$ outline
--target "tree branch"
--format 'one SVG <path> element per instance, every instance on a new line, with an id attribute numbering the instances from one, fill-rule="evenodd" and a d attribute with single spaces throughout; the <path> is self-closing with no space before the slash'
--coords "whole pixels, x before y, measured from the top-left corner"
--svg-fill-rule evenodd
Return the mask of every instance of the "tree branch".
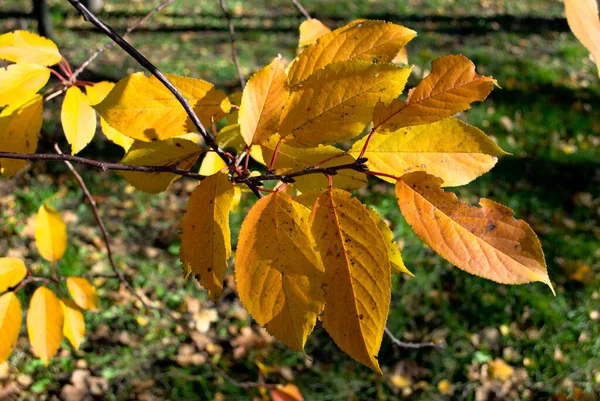
<path id="1" fill-rule="evenodd" d="M 416 349 L 425 348 L 432 348 L 441 349 L 445 348 L 445 344 L 443 343 L 440 344 L 432 342 L 423 342 L 419 343 L 405 342 L 400 340 L 396 337 L 393 334 L 386 326 L 384 332 L 390 339 L 394 344 L 402 348 Z"/>
<path id="2" fill-rule="evenodd" d="M 236 35 L 235 30 L 231 16 L 226 5 L 226 0 L 220 0 L 220 4 L 228 23 L 230 34 L 230 38 L 232 50 L 232 59 L 234 63 L 241 86 L 242 90 L 244 89 L 246 84 L 245 80 L 240 64 L 237 50 L 236 39 Z"/>
<path id="3" fill-rule="evenodd" d="M 307 11 L 300 3 L 298 0 L 291 0 L 292 2 L 296 7 L 303 15 L 306 19 L 311 19 L 311 17 L 309 13 Z"/>

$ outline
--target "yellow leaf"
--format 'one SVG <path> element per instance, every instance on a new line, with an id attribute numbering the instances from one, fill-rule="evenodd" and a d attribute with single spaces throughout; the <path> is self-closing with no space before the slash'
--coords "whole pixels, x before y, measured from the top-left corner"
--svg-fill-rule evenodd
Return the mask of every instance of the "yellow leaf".
<path id="1" fill-rule="evenodd" d="M 397 374 L 396 374 L 392 376 L 391 375 L 390 380 L 394 386 L 395 387 L 399 389 L 409 388 L 411 387 L 413 383 L 410 377 L 405 376 Z"/>
<path id="2" fill-rule="evenodd" d="M 354 359 L 381 374 L 377 359 L 386 323 L 390 303 L 391 289 L 391 275 L 388 248 L 382 235 L 365 207 L 348 192 L 336 188 L 321 195 L 313 207 L 310 219 L 311 230 L 315 239 L 325 267 L 325 308 L 323 316 L 323 326 L 340 348 Z"/>
<path id="3" fill-rule="evenodd" d="M 56 353 L 59 347 L 63 337 L 63 325 L 64 317 L 60 301 L 52 291 L 47 288 L 42 286 L 35 291 L 31 299 L 29 309 L 27 315 L 27 325 L 28 333 L 33 352 L 42 360 L 45 366 L 48 366 L 49 361 Z"/>
<path id="4" fill-rule="evenodd" d="M 514 219 L 512 210 L 502 205 L 487 199 L 480 199 L 481 209 L 459 201 L 455 194 L 444 192 L 440 187 L 442 180 L 422 172 L 414 172 L 406 175 L 399 180 L 395 190 L 402 213 L 415 233 L 436 252 L 459 268 L 475 275 L 504 284 L 520 284 L 535 281 L 546 283 L 553 291 L 540 243 L 534 232 L 526 222 Z"/>
<path id="5" fill-rule="evenodd" d="M 23 261 L 17 258 L 13 257 L 5 257 L 0 259 L 0 294 L 8 289 L 13 287 L 20 283 L 27 275 L 27 270 L 25 265 Z"/>
<path id="6" fill-rule="evenodd" d="M 433 60 L 431 73 L 421 81 L 417 87 L 410 90 L 405 104 L 402 100 L 394 100 L 389 106 L 385 106 L 385 101 L 380 102 L 376 105 L 373 116 L 374 127 L 378 127 L 380 132 L 391 131 L 404 127 L 434 122 L 461 112 L 470 108 L 470 103 L 485 100 L 496 82 L 493 78 L 477 75 L 475 71 L 475 65 L 467 58 L 461 55 L 450 55 Z"/>
<path id="7" fill-rule="evenodd" d="M 114 128 L 109 125 L 103 117 L 100 117 L 100 123 L 102 131 L 106 137 L 108 139 L 117 145 L 120 146 L 127 152 L 134 143 L 134 139 L 124 135 Z M 103 81 L 90 86 L 86 86 L 86 92 L 92 106 L 100 103 L 110 92 L 114 88 L 115 84 L 107 81 Z"/>
<path id="8" fill-rule="evenodd" d="M 414 276 L 406 267 L 402 259 L 398 245 L 394 238 L 394 235 L 390 228 L 384 220 L 375 209 L 368 207 L 367 209 L 371 217 L 376 224 L 383 237 L 388 249 L 388 254 L 390 261 L 392 273 L 405 273 Z"/>
<path id="9" fill-rule="evenodd" d="M 299 31 L 299 47 L 309 46 L 317 42 L 318 39 L 332 31 L 320 21 L 317 19 L 312 18 L 304 21 L 300 24 Z"/>
<path id="10" fill-rule="evenodd" d="M 232 200 L 230 207 L 230 212 L 237 213 L 239 210 L 240 203 L 243 195 L 243 192 L 239 185 L 238 186 L 234 186 L 234 192 Z"/>
<path id="11" fill-rule="evenodd" d="M 239 113 L 239 109 L 236 109 L 232 108 L 230 113 L 227 116 L 227 120 L 228 124 L 232 125 L 234 124 L 238 124 Z M 240 106 L 243 93 L 238 91 L 233 93 L 229 96 L 230 104 Z"/>
<path id="12" fill-rule="evenodd" d="M 350 155 L 344 155 L 343 151 L 332 146 L 319 146 L 311 149 L 295 148 L 281 142 L 274 167 L 277 174 L 283 174 L 289 172 L 301 170 L 312 166 L 335 156 L 341 156 L 320 165 L 320 167 L 329 167 L 342 164 L 354 163 L 355 159 Z M 365 185 L 367 181 L 365 174 L 352 170 L 340 170 L 337 174 L 332 177 L 333 187 L 349 189 L 357 189 Z M 326 188 L 328 185 L 328 179 L 322 174 L 313 174 L 311 175 L 300 176 L 295 178 L 295 185 L 297 189 L 304 193 L 316 189 Z M 269 163 L 272 158 L 275 148 L 279 142 L 279 138 L 276 134 L 260 146 L 261 151 L 260 155 L 264 162 L 262 163 Z"/>
<path id="13" fill-rule="evenodd" d="M 567 20 L 572 31 L 579 40 L 593 56 L 597 66 L 599 77 L 600 75 L 600 20 L 597 0 L 565 0 L 565 8 Z"/>
<path id="14" fill-rule="evenodd" d="M 130 75 L 119 81 L 105 99 L 94 107 L 109 124 L 123 134 L 141 141 L 148 142 L 176 137 L 193 130 L 192 125 L 188 123 L 189 118 L 181 105 L 170 91 L 153 76 L 147 77 L 141 72 Z M 212 84 L 203 80 L 166 74 L 167 78 L 173 83 L 186 98 L 205 126 L 209 126 L 213 117 L 217 121 L 224 117 L 230 110 L 231 106 L 228 99 L 222 91 L 215 89 Z"/>
<path id="15" fill-rule="evenodd" d="M 7 33 L 0 36 L 0 58 L 17 63 L 32 63 L 45 66 L 49 66 L 59 63 L 62 57 L 55 43 L 51 40 L 33 33 L 26 31 L 17 30 L 17 31 Z"/>
<path id="16" fill-rule="evenodd" d="M 6 152 L 34 153 L 37 147 L 38 141 L 38 135 L 41 129 L 42 121 L 43 100 L 41 95 L 37 94 L 19 104 L 12 104 L 2 110 L 0 114 L 0 150 Z M 27 165 L 27 161 L 23 160 L 0 159 L 0 170 L 3 176 L 7 177 L 11 177 L 19 170 Z"/>
<path id="17" fill-rule="evenodd" d="M 12 350 L 18 339 L 22 320 L 22 311 L 20 302 L 14 292 L 8 292 L 0 297 L 0 363 L 6 361 L 12 352 Z"/>
<path id="18" fill-rule="evenodd" d="M 0 69 L 0 106 L 16 103 L 21 103 L 31 97 L 41 89 L 48 82 L 50 75 L 50 70 L 43 66 L 27 63 L 15 64 L 10 65 L 5 68 Z"/>
<path id="19" fill-rule="evenodd" d="M 198 145 L 188 140 L 176 138 L 172 138 L 167 140 L 147 143 L 146 142 L 136 141 L 122 160 L 121 163 L 130 165 L 141 166 L 169 166 L 176 165 L 178 168 L 188 170 L 194 165 L 202 151 Z M 158 193 L 164 191 L 175 181 L 181 177 L 175 174 L 162 172 L 156 173 L 128 172 L 125 171 L 121 173 L 128 182 L 137 189 L 149 193 Z"/>
<path id="20" fill-rule="evenodd" d="M 437 386 L 438 390 L 441 394 L 448 395 L 452 395 L 454 391 L 453 386 L 451 382 L 445 379 L 444 379 L 439 382 Z"/>
<path id="21" fill-rule="evenodd" d="M 272 61 L 269 65 L 256 72 L 250 79 L 244 90 L 238 119 L 241 133 L 247 145 L 259 144 L 277 132 L 282 109 L 286 102 L 289 95 L 286 85 L 286 77 L 281 55 Z"/>
<path id="22" fill-rule="evenodd" d="M 222 128 L 214 139 L 221 148 L 226 149 L 230 148 L 234 150 L 239 153 L 243 151 L 246 147 L 246 143 L 241 133 L 239 124 L 232 124 Z"/>
<path id="23" fill-rule="evenodd" d="M 497 157 L 506 154 L 495 142 L 488 137 L 479 129 L 454 118 L 447 118 L 440 121 L 418 126 L 402 128 L 388 135 L 380 135 L 376 133 L 371 139 L 364 155 L 368 160 L 367 164 L 371 170 L 393 175 L 399 177 L 407 173 L 417 171 L 425 171 L 444 180 L 443 186 L 457 186 L 464 185 L 490 170 L 497 162 Z M 354 157 L 358 157 L 366 141 L 366 137 L 354 143 L 350 152 Z M 384 180 L 393 183 L 397 180 L 385 177 L 379 177 Z"/>
<path id="24" fill-rule="evenodd" d="M 331 64 L 316 72 L 304 82 L 301 88 L 291 94 L 281 116 L 280 136 L 295 147 L 315 147 L 319 144 L 327 144 L 351 139 L 360 134 L 371 121 L 374 106 L 379 101 L 388 102 L 397 97 L 403 90 L 411 70 L 410 68 L 400 67 L 390 64 L 372 64 L 368 62 L 355 60 Z"/>
<path id="25" fill-rule="evenodd" d="M 90 311 L 97 311 L 100 307 L 98 296 L 95 289 L 86 278 L 80 277 L 68 277 L 66 282 L 69 293 L 77 305 L 82 309 Z"/>
<path id="26" fill-rule="evenodd" d="M 85 322 L 83 314 L 78 306 L 73 301 L 66 299 L 61 299 L 60 301 L 64 317 L 63 334 L 65 338 L 67 338 L 74 348 L 78 350 L 84 339 L 85 333 Z"/>
<path id="27" fill-rule="evenodd" d="M 296 86 L 304 81 L 315 72 L 332 63 L 340 61 L 357 60 L 368 62 L 389 63 L 408 42 L 416 36 L 416 32 L 398 25 L 382 21 L 361 21 L 357 23 L 351 23 L 323 36 L 314 44 L 305 49 L 297 58 L 289 69 L 288 80 L 290 86 L 294 91 Z"/>
<path id="28" fill-rule="evenodd" d="M 36 245 L 41 256 L 50 262 L 54 262 L 62 258 L 67 246 L 67 238 L 66 225 L 58 212 L 46 203 L 39 208 L 35 225 L 35 235 Z"/>
<path id="29" fill-rule="evenodd" d="M 234 195 L 234 188 L 226 173 L 219 173 L 203 179 L 192 193 L 179 226 L 181 233 L 180 257 L 185 271 L 189 271 L 194 274 L 202 286 L 207 289 L 213 299 L 218 300 L 223 290 L 223 282 L 227 268 L 227 261 L 231 255 L 231 246 L 229 222 L 229 212 Z"/>
<path id="30" fill-rule="evenodd" d="M 301 351 L 304 347 L 307 337 L 315 326 L 317 315 L 323 310 L 323 264 L 315 249 L 315 243 L 308 224 L 310 211 L 283 192 L 275 192 L 261 199 L 252 207 L 242 225 L 239 238 L 235 266 L 235 275 L 239 296 L 242 303 L 257 322 L 264 327 L 276 338 L 294 350 Z"/>
<path id="31" fill-rule="evenodd" d="M 220 156 L 215 153 L 217 152 L 206 152 L 203 159 L 199 170 L 199 174 L 206 176 L 210 176 L 215 174 L 219 172 L 223 169 L 227 167 L 227 165 Z"/>
<path id="32" fill-rule="evenodd" d="M 63 130 L 66 138 L 72 149 L 71 154 L 75 155 L 85 148 L 93 138 L 96 130 L 96 114 L 93 108 L 91 107 L 89 98 L 77 87 L 70 87 L 66 92 L 62 105 L 61 112 L 61 121 Z"/>
<path id="33" fill-rule="evenodd" d="M 503 382 L 508 381 L 514 373 L 514 368 L 507 364 L 503 359 L 497 358 L 496 360 L 488 362 L 488 369 L 490 376 L 493 380 L 497 379 Z"/>

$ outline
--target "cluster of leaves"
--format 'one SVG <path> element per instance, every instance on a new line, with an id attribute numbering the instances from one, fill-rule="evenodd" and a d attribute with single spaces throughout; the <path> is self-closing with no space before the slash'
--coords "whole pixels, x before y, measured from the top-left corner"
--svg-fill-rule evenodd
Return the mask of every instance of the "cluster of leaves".
<path id="1" fill-rule="evenodd" d="M 301 28 L 300 53 L 288 66 L 280 56 L 253 75 L 242 93 L 229 97 L 205 80 L 166 75 L 188 101 L 204 125 L 213 127 L 216 143 L 228 152 L 218 153 L 198 143 L 189 117 L 171 92 L 157 78 L 133 73 L 115 84 L 101 83 L 86 86 L 87 96 L 75 86 L 88 84 L 68 79 L 61 120 L 73 153 L 79 152 L 94 136 L 97 110 L 105 135 L 127 151 L 121 163 L 136 166 L 173 166 L 189 172 L 203 153 L 200 183 L 193 192 L 181 222 L 181 258 L 185 277 L 193 275 L 216 301 L 220 297 L 231 251 L 229 216 L 245 186 L 268 193 L 251 207 L 241 228 L 235 262 L 235 276 L 240 300 L 256 321 L 289 347 L 300 352 L 318 319 L 336 343 L 347 355 L 381 373 L 377 359 L 390 305 L 392 272 L 408 272 L 392 234 L 381 215 L 352 196 L 351 191 L 366 186 L 368 174 L 394 184 L 400 210 L 419 237 L 449 262 L 470 273 L 502 283 L 513 284 L 541 281 L 551 286 L 539 240 L 531 228 L 506 207 L 482 198 L 481 208 L 468 205 L 442 187 L 465 185 L 491 169 L 504 152 L 480 130 L 451 116 L 469 109 L 472 102 L 485 100 L 496 81 L 476 73 L 474 63 L 459 54 L 435 59 L 430 73 L 400 101 L 412 68 L 396 64 L 406 58 L 405 45 L 417 35 L 413 30 L 384 21 L 358 20 L 332 31 L 316 20 L 307 20 Z M 180 175 L 172 173 L 123 172 L 125 179 L 138 189 L 153 193 L 166 190 Z M 33 51 L 18 41 L 31 35 L 17 32 L 1 36 L 8 45 L 0 46 L 0 57 L 22 64 L 26 52 L 38 53 L 47 40 L 36 38 Z M 1 151 L 35 152 L 35 147 L 23 146 L 23 136 L 0 125 L 0 137 L 15 138 L 10 142 L 1 141 Z M 22 125 L 23 119 L 12 104 L 1 113 Z M 268 167 L 265 173 L 248 170 L 250 157 Z M 10 163 L 1 158 L 3 175 L 11 175 Z M 228 122 L 217 134 L 215 123 L 225 118 Z M 274 188 L 264 188 L 266 181 L 276 181 Z"/>
<path id="2" fill-rule="evenodd" d="M 19 336 L 22 318 L 22 306 L 15 293 L 29 281 L 40 282 L 44 284 L 37 288 L 31 297 L 27 314 L 27 328 L 33 352 L 47 365 L 59 348 L 63 338 L 67 338 L 75 349 L 79 349 L 85 335 L 85 323 L 83 311 L 95 311 L 99 309 L 99 300 L 95 289 L 85 277 L 68 277 L 60 278 L 55 275 L 48 279 L 35 277 L 22 260 L 12 257 L 0 258 L 0 294 L 5 293 L 0 298 L 0 363 L 8 359 Z M 65 224 L 58 212 L 45 203 L 38 210 L 35 229 L 35 241 L 40 255 L 54 266 L 62 258 L 67 246 L 67 236 Z M 61 282 L 65 282 L 69 298 L 61 286 Z M 56 287 L 54 292 L 49 286 Z"/>

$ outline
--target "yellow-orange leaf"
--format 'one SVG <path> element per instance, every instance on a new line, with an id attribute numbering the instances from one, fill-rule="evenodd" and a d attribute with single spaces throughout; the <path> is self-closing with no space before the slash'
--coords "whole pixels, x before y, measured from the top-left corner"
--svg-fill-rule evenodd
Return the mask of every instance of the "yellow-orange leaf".
<path id="1" fill-rule="evenodd" d="M 34 352 L 43 362 L 45 366 L 48 366 L 49 361 L 56 353 L 59 347 L 63 337 L 63 325 L 64 317 L 60 301 L 52 291 L 47 288 L 42 286 L 35 291 L 31 299 L 29 309 L 27 315 L 27 325 L 28 333 L 31 345 Z"/>
<path id="2" fill-rule="evenodd" d="M 182 262 L 184 271 L 194 274 L 201 284 L 209 293 L 214 300 L 218 300 L 223 290 L 223 282 L 227 269 L 227 261 L 231 255 L 231 246 L 229 222 L 229 212 L 234 196 L 234 188 L 226 173 L 219 173 L 203 179 L 192 193 L 179 226 L 181 234 L 180 258 Z"/>
<path id="3" fill-rule="evenodd" d="M 27 270 L 25 265 L 23 261 L 17 258 L 13 257 L 7 257 L 3 258 L 0 258 L 0 293 L 4 292 L 9 288 L 11 288 L 15 286 L 23 280 L 27 274 Z"/>
<path id="4" fill-rule="evenodd" d="M 406 52 L 406 48 L 404 48 L 400 50 L 400 51 L 392 61 L 392 63 L 402 65 L 407 65 L 409 64 L 407 50 Z"/>
<path id="5" fill-rule="evenodd" d="M 395 100 L 388 106 L 384 105 L 385 101 L 378 103 L 374 111 L 373 118 L 374 126 L 379 127 L 379 131 L 393 131 L 403 127 L 434 122 L 453 115 L 470 108 L 470 103 L 485 100 L 493 88 L 495 82 L 494 78 L 476 75 L 475 66 L 468 58 L 461 55 L 450 55 L 433 60 L 431 73 L 421 81 L 417 87 L 410 90 L 406 103 L 400 100 Z"/>
<path id="6" fill-rule="evenodd" d="M 17 30 L 17 31 L 7 33 L 0 36 L 0 58 L 17 63 L 32 63 L 46 66 L 50 66 L 58 63 L 62 58 L 55 43 L 51 40 L 33 33 L 26 31 Z"/>
<path id="7" fill-rule="evenodd" d="M 12 64 L 4 68 L 0 69 L 0 106 L 16 103 L 20 103 L 25 100 L 32 97 L 36 93 L 48 82 L 50 75 L 50 70 L 44 66 L 28 63 Z"/>
<path id="8" fill-rule="evenodd" d="M 246 143 L 241 133 L 239 124 L 232 124 L 224 127 L 219 131 L 215 139 L 217 143 L 221 148 L 226 149 L 230 148 L 234 150 L 239 153 L 243 151 L 246 147 Z"/>
<path id="9" fill-rule="evenodd" d="M 281 142 L 274 166 L 277 174 L 281 174 L 289 172 L 301 170 L 336 156 L 340 156 L 327 162 L 320 164 L 320 167 L 329 167 L 341 164 L 347 164 L 355 161 L 354 157 L 346 154 L 341 150 L 332 146 L 327 145 L 309 149 L 296 148 Z M 338 188 L 353 189 L 357 189 L 365 185 L 367 181 L 365 174 L 352 170 L 340 170 L 337 174 L 332 177 L 333 186 Z M 313 174 L 311 175 L 300 176 L 295 178 L 295 187 L 303 193 L 316 189 L 327 188 L 329 179 L 321 174 Z M 261 153 L 260 153 L 263 163 L 269 163 L 272 158 L 275 148 L 280 139 L 276 134 L 260 146 Z M 251 154 L 255 157 L 255 151 Z"/>
<path id="10" fill-rule="evenodd" d="M 75 155 L 85 148 L 93 138 L 96 130 L 96 114 L 90 103 L 90 99 L 77 87 L 74 86 L 67 89 L 62 105 L 61 112 L 61 122 L 66 139 L 71 146 L 71 153 Z"/>
<path id="11" fill-rule="evenodd" d="M 388 225 L 381 216 L 375 209 L 368 207 L 368 212 L 380 231 L 388 248 L 388 254 L 390 261 L 391 269 L 392 273 L 405 273 L 414 276 L 406 267 L 401 256 L 401 253 L 393 233 Z"/>
<path id="12" fill-rule="evenodd" d="M 196 162 L 201 152 L 200 146 L 186 139 L 173 138 L 169 140 L 146 143 L 147 142 L 136 141 L 122 160 L 121 163 L 130 165 L 143 166 L 170 166 L 174 165 L 182 169 L 189 170 Z M 181 176 L 170 173 L 156 173 L 126 172 L 121 173 L 130 184 L 139 190 L 150 193 L 158 193 L 164 191 L 175 181 Z"/>
<path id="13" fill-rule="evenodd" d="M 283 62 L 281 57 L 277 57 L 267 66 L 255 73 L 250 79 L 244 90 L 239 113 L 239 121 L 241 133 L 247 145 L 259 144 L 277 132 L 282 109 L 286 102 L 289 94 L 286 85 L 286 77 Z"/>
<path id="14" fill-rule="evenodd" d="M 325 267 L 325 308 L 323 318 L 323 326 L 342 350 L 356 360 L 381 373 L 377 359 L 386 323 L 390 303 L 391 289 L 391 273 L 387 244 L 366 208 L 348 192 L 336 188 L 321 195 L 313 207 L 310 219 L 311 228 Z"/>
<path id="15" fill-rule="evenodd" d="M 227 166 L 224 160 L 218 155 L 214 152 L 206 152 L 201 164 L 199 171 L 199 174 L 206 176 L 210 176 L 219 172 Z"/>
<path id="16" fill-rule="evenodd" d="M 392 23 L 381 21 L 362 21 L 355 23 L 351 23 L 323 36 L 314 44 L 305 49 L 297 58 L 289 69 L 288 80 L 290 86 L 294 91 L 296 86 L 304 81 L 315 72 L 332 63 L 340 61 L 359 60 L 371 63 L 375 62 L 382 63 L 391 62 L 401 49 L 416 35 L 414 31 Z"/>
<path id="17" fill-rule="evenodd" d="M 302 401 L 304 400 L 297 386 L 291 384 L 286 384 L 286 386 L 278 385 L 276 389 L 269 390 L 273 401 Z"/>
<path id="18" fill-rule="evenodd" d="M 516 220 L 511 209 L 487 199 L 480 199 L 481 209 L 459 201 L 455 194 L 444 192 L 440 187 L 442 180 L 421 171 L 405 175 L 396 185 L 396 195 L 402 213 L 416 234 L 439 254 L 461 269 L 478 276 L 504 284 L 519 284 L 537 281 L 545 283 L 552 289 L 540 243 L 534 232 L 528 224 L 522 220 Z"/>
<path id="19" fill-rule="evenodd" d="M 67 246 L 67 238 L 66 225 L 58 212 L 46 203 L 39 208 L 35 225 L 35 235 L 36 245 L 42 257 L 50 262 L 54 262 L 62 258 Z"/>
<path id="20" fill-rule="evenodd" d="M 85 322 L 83 314 L 78 306 L 72 300 L 66 299 L 61 299 L 61 305 L 64 317 L 63 334 L 65 338 L 67 338 L 74 348 L 78 350 L 85 336 Z"/>
<path id="21" fill-rule="evenodd" d="M 314 18 L 312 18 L 304 21 L 300 24 L 299 29 L 299 47 L 309 46 L 315 43 L 318 39 L 332 31 L 320 21 Z"/>
<path id="22" fill-rule="evenodd" d="M 403 90 L 411 70 L 410 68 L 396 66 L 392 64 L 374 64 L 364 61 L 354 60 L 330 64 L 315 73 L 303 83 L 302 87 L 291 94 L 286 104 L 281 119 L 280 136 L 295 147 L 315 147 L 319 144 L 326 144 L 350 139 L 360 134 L 372 119 L 373 108 L 378 101 L 388 102 L 397 97 Z"/>
<path id="23" fill-rule="evenodd" d="M 120 146 L 127 152 L 134 143 L 134 139 L 122 134 L 116 129 L 110 126 L 103 117 L 100 117 L 100 123 L 102 131 L 106 137 L 108 139 L 117 145 Z M 103 81 L 90 86 L 86 86 L 86 92 L 92 106 L 99 104 L 110 92 L 114 88 L 115 84 L 107 81 Z"/>
<path id="24" fill-rule="evenodd" d="M 597 66 L 599 77 L 600 75 L 600 18 L 597 0 L 565 0 L 565 6 L 567 21 L 572 31 L 579 40 L 593 56 Z"/>
<path id="25" fill-rule="evenodd" d="M 315 249 L 315 242 L 311 235 L 308 223 L 310 211 L 283 192 L 275 192 L 261 199 L 252 207 L 242 225 L 237 248 L 235 268 L 235 276 L 240 299 L 242 303 L 257 322 L 262 325 L 276 338 L 294 350 L 301 351 L 304 347 L 307 337 L 315 325 L 317 315 L 323 310 L 323 264 Z"/>
<path id="26" fill-rule="evenodd" d="M 22 311 L 20 302 L 14 292 L 8 292 L 0 297 L 0 363 L 6 361 L 12 352 L 12 350 L 18 339 L 22 320 Z"/>
<path id="27" fill-rule="evenodd" d="M 36 94 L 21 103 L 12 104 L 3 109 L 0 115 L 0 151 L 9 152 L 34 153 L 37 147 L 38 141 L 38 137 L 42 124 L 42 119 L 43 101 L 42 96 Z M 0 159 L 0 171 L 4 177 L 11 177 L 18 171 L 27 165 L 27 161 L 22 160 Z"/>
<path id="28" fill-rule="evenodd" d="M 453 118 L 447 118 L 437 122 L 411 127 L 402 128 L 388 135 L 375 134 L 371 139 L 364 157 L 368 158 L 367 165 L 373 170 L 399 177 L 407 173 L 417 171 L 425 171 L 444 180 L 444 186 L 456 186 L 465 185 L 494 167 L 497 162 L 497 157 L 506 154 L 496 143 L 477 128 Z M 366 137 L 354 143 L 350 153 L 357 158 L 366 142 Z M 396 180 L 385 177 L 379 177 L 394 184 Z"/>
<path id="29" fill-rule="evenodd" d="M 93 311 L 99 310 L 100 306 L 98 296 L 95 289 L 86 278 L 80 277 L 68 277 L 66 282 L 69 293 L 77 305 L 84 310 Z"/>
<path id="30" fill-rule="evenodd" d="M 130 75 L 119 81 L 105 99 L 94 107 L 109 124 L 123 134 L 136 139 L 147 142 L 166 139 L 182 135 L 192 130 L 188 123 L 189 118 L 181 105 L 167 88 L 153 76 L 147 77 L 141 72 Z M 167 78 L 175 85 L 186 98 L 205 126 L 209 126 L 213 117 L 217 121 L 224 117 L 230 110 L 231 105 L 223 92 L 215 89 L 213 84 L 203 80 L 166 74 Z"/>

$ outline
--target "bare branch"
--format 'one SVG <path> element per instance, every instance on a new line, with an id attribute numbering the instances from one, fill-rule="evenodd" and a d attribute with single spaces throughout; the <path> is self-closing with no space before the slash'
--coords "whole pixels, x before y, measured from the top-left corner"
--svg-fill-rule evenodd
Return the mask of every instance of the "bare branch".
<path id="1" fill-rule="evenodd" d="M 444 343 L 424 342 L 419 343 L 407 342 L 402 341 L 395 337 L 391 331 L 385 326 L 384 332 L 390 339 L 394 344 L 402 348 L 416 349 L 425 348 L 431 348 L 442 349 L 446 347 Z"/>
<path id="2" fill-rule="evenodd" d="M 291 0 L 292 2 L 296 7 L 303 15 L 306 19 L 311 19 L 311 17 L 309 13 L 307 11 L 300 3 L 298 0 Z"/>
<path id="3" fill-rule="evenodd" d="M 117 43 L 113 42 L 109 42 L 96 50 L 92 55 L 74 71 L 72 76 L 72 80 L 76 80 L 77 76 L 83 72 L 100 54 L 109 49 L 113 47 Z M 166 2 L 160 5 L 151 11 L 137 22 L 126 30 L 122 37 L 126 37 L 130 33 L 146 22 L 150 18 L 155 14 L 159 12 L 166 7 L 171 4 L 177 0 L 167 0 Z"/>
<path id="4" fill-rule="evenodd" d="M 245 80 L 240 64 L 237 50 L 236 39 L 236 35 L 235 30 L 231 16 L 229 12 L 226 4 L 226 0 L 220 0 L 220 4 L 228 23 L 230 34 L 230 38 L 232 50 L 232 59 L 235 66 L 242 90 L 244 89 L 246 84 Z"/>

